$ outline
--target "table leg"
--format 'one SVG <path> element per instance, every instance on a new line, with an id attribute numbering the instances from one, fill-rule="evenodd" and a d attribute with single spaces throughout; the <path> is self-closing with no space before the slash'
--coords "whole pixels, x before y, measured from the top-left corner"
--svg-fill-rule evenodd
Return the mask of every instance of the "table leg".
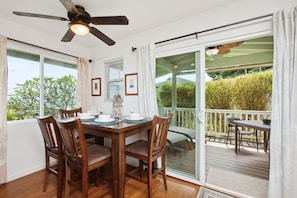
<path id="1" fill-rule="evenodd" d="M 235 144 L 234 142 L 235 146 L 235 153 L 239 152 L 237 150 L 238 144 L 237 146 L 238 138 L 238 133 L 237 135 L 238 128 L 236 123 L 235 126 Z"/>
<path id="2" fill-rule="evenodd" d="M 123 133 L 118 133 L 120 134 L 113 134 L 112 141 L 112 154 L 113 180 L 113 197 L 116 198 L 124 198 L 125 184 L 125 173 L 126 165 L 125 146 L 125 137 Z"/>
<path id="3" fill-rule="evenodd" d="M 264 151 L 267 152 L 267 141 L 268 141 L 267 137 L 267 133 L 268 132 L 264 131 Z"/>

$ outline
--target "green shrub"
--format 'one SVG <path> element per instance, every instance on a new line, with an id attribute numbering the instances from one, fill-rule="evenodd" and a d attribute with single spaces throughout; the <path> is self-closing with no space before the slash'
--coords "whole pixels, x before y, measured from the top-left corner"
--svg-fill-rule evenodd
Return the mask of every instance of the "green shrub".
<path id="1" fill-rule="evenodd" d="M 212 81 L 206 82 L 205 87 L 205 94 L 206 98 L 205 101 L 207 109 L 228 109 L 251 110 L 271 110 L 272 88 L 272 71 L 266 71 L 262 72 L 257 72 L 249 74 L 242 75 L 232 78 L 228 78 Z M 185 84 L 177 84 L 177 107 L 182 108 L 195 108 L 195 83 L 187 83 Z M 159 106 L 168 107 L 172 107 L 172 84 L 168 83 L 163 85 L 159 88 L 157 92 L 158 96 Z"/>

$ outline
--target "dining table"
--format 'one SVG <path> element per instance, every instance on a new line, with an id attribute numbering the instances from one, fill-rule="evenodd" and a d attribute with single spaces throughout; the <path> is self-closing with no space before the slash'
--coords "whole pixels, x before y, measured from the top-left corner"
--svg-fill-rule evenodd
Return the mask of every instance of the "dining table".
<path id="1" fill-rule="evenodd" d="M 124 198 L 125 186 L 126 157 L 125 155 L 126 137 L 136 134 L 139 134 L 143 132 L 149 132 L 151 128 L 152 124 L 152 119 L 148 118 L 145 118 L 141 120 L 129 120 L 125 119 L 121 120 L 116 120 L 113 122 L 107 123 L 103 123 L 92 121 L 82 121 L 82 124 L 85 134 L 89 134 L 96 137 L 96 143 L 103 144 L 104 138 L 111 138 L 112 163 L 113 195 L 114 198 Z"/>
<path id="2" fill-rule="evenodd" d="M 239 152 L 238 151 L 238 136 L 237 131 L 238 133 L 238 127 L 244 127 L 251 128 L 256 130 L 263 131 L 264 133 L 263 140 L 264 138 L 264 151 L 267 152 L 267 147 L 269 139 L 271 127 L 270 124 L 264 124 L 262 120 L 234 120 L 235 126 L 235 153 Z"/>

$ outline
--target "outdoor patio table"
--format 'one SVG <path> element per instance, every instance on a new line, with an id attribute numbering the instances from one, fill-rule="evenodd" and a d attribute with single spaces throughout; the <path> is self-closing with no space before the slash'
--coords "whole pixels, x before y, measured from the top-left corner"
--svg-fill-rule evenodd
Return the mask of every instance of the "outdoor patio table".
<path id="1" fill-rule="evenodd" d="M 271 129 L 270 125 L 262 124 L 264 123 L 260 120 L 234 120 L 235 126 L 235 153 L 237 153 L 238 149 L 238 142 L 237 137 L 238 139 L 237 128 L 240 127 L 244 127 L 251 128 L 265 132 L 264 133 L 264 151 L 267 152 L 267 143 L 269 139 L 270 127 Z"/>
<path id="2" fill-rule="evenodd" d="M 86 122 L 82 122 L 83 127 L 86 134 L 90 134 L 97 137 L 101 137 L 110 138 L 112 142 L 112 151 L 113 183 L 113 198 L 124 198 L 125 182 L 126 159 L 125 152 L 125 138 L 132 135 L 140 133 L 145 131 L 149 132 L 151 128 L 152 123 L 152 119 L 145 119 L 141 121 L 129 122 L 124 121 L 107 124 L 103 124 L 97 123 L 93 121 Z"/>

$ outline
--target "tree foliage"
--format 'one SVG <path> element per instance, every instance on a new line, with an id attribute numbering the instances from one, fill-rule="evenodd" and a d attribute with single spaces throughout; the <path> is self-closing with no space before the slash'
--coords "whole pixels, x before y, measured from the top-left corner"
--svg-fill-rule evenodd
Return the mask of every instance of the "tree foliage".
<path id="1" fill-rule="evenodd" d="M 14 94 L 9 95 L 8 105 L 7 120 L 17 120 L 31 118 L 35 117 L 39 113 L 40 105 L 40 81 L 37 77 L 25 81 L 25 83 L 16 85 Z M 75 107 L 76 101 L 76 79 L 72 75 L 68 75 L 60 78 L 55 79 L 51 77 L 44 77 L 44 115 L 54 115 L 58 113 L 58 109 L 70 109 Z"/>

